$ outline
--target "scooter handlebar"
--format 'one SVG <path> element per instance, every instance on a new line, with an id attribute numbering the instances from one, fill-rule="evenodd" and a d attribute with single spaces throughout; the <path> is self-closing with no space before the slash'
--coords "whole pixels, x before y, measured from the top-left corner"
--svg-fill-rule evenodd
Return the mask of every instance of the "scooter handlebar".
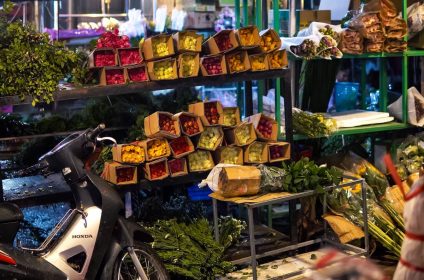
<path id="1" fill-rule="evenodd" d="M 98 136 L 105 128 L 106 127 L 105 124 L 101 123 L 96 128 L 91 131 L 90 130 L 87 134 L 87 139 L 93 142 L 95 142 Z"/>

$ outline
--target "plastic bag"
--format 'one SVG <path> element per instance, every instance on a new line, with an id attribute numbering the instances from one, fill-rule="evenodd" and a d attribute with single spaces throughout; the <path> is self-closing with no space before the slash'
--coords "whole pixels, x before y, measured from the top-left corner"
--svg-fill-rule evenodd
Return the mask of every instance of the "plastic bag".
<path id="1" fill-rule="evenodd" d="M 298 32 L 297 37 L 304 37 L 312 35 L 315 35 L 319 37 L 324 36 L 330 36 L 338 42 L 340 39 L 340 34 L 342 31 L 342 29 L 340 25 L 332 25 L 327 23 L 317 22 L 311 22 L 308 28 L 303 29 Z"/>
<path id="2" fill-rule="evenodd" d="M 421 1 L 413 4 L 407 8 L 407 13 L 408 33 L 408 37 L 409 39 L 413 37 L 418 33 L 424 29 L 424 5 Z"/>
<path id="3" fill-rule="evenodd" d="M 416 126 L 420 126 L 420 127 L 424 125 L 424 98 L 418 91 L 415 87 L 408 88 L 408 123 Z M 402 97 L 399 97 L 397 100 L 388 106 L 388 110 L 390 114 L 399 120 L 402 120 Z"/>

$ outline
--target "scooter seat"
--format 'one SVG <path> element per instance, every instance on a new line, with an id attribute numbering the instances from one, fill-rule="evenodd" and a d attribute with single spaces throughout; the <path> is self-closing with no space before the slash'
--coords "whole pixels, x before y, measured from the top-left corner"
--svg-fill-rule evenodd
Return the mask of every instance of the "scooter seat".
<path id="1" fill-rule="evenodd" d="M 0 203 L 0 243 L 12 244 L 17 232 L 19 228 L 20 223 L 23 219 L 23 215 L 21 211 L 17 205 L 10 203 Z"/>
<path id="2" fill-rule="evenodd" d="M 4 202 L 5 203 L 0 203 L 0 223 L 5 223 L 21 221 L 23 220 L 23 215 L 20 209 L 16 204 Z"/>

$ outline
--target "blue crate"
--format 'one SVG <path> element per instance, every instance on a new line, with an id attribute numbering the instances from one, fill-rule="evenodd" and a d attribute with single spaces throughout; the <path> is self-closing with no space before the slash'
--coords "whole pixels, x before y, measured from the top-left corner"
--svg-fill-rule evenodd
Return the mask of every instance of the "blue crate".
<path id="1" fill-rule="evenodd" d="M 356 109 L 357 108 L 357 104 L 359 92 L 359 83 L 347 82 L 336 82 L 334 88 L 334 103 L 337 112 L 339 112 Z"/>
<path id="2" fill-rule="evenodd" d="M 200 188 L 196 185 L 194 185 L 188 188 L 188 197 L 193 201 L 201 201 L 210 200 L 212 199 L 208 196 L 213 192 L 208 187 Z"/>

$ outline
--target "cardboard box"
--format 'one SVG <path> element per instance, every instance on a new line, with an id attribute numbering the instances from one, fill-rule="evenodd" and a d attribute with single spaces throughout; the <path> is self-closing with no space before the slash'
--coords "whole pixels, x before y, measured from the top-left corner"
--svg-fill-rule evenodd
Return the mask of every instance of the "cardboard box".
<path id="1" fill-rule="evenodd" d="M 265 142 L 256 141 L 247 146 L 245 150 L 244 155 L 244 163 L 259 164 L 268 162 L 268 152 L 267 143 Z M 255 156 L 255 150 L 258 150 Z"/>
<path id="2" fill-rule="evenodd" d="M 224 107 L 223 110 L 224 119 L 222 125 L 225 127 L 234 127 L 240 124 L 241 120 L 240 115 L 240 111 L 238 107 Z"/>
<path id="3" fill-rule="evenodd" d="M 169 141 L 169 143 L 173 157 L 176 158 L 180 158 L 185 156 L 193 152 L 194 152 L 195 148 L 192 142 L 188 136 L 180 136 L 180 137 Z M 178 152 L 179 148 L 178 146 L 182 144 L 180 143 L 185 143 L 188 147 L 188 151 L 184 152 Z"/>
<path id="4" fill-rule="evenodd" d="M 192 172 L 201 172 L 210 170 L 214 167 L 214 163 L 212 155 L 210 151 L 202 150 L 198 150 L 193 153 L 189 154 L 187 158 L 188 158 L 189 171 Z"/>
<path id="5" fill-rule="evenodd" d="M 180 54 L 178 57 L 178 77 L 180 78 L 184 78 L 197 77 L 199 72 L 199 65 L 200 61 L 199 54 L 197 53 L 183 53 L 185 54 Z M 186 63 L 187 58 L 189 61 L 193 61 L 193 65 L 188 65 L 186 66 L 187 62 Z M 189 67 L 189 69 L 192 69 L 192 73 L 188 73 L 186 72 L 191 72 L 184 69 L 186 67 Z"/>
<path id="6" fill-rule="evenodd" d="M 145 160 L 145 153 L 143 148 L 137 145 L 133 144 L 117 144 L 119 145 L 114 145 L 112 148 L 112 152 L 113 160 L 117 162 L 128 164 L 140 164 L 144 162 Z M 130 159 L 126 159 L 125 153 L 133 155 L 136 155 L 136 158 Z M 122 157 L 124 154 L 124 158 Z"/>
<path id="7" fill-rule="evenodd" d="M 250 56 L 249 54 L 249 59 L 251 67 L 251 69 L 249 69 L 253 72 L 265 71 L 269 70 L 268 54 L 251 54 Z M 256 61 L 259 63 L 263 64 L 262 68 L 254 67 L 257 65 L 258 65 Z M 262 63 L 259 61 L 263 61 Z"/>
<path id="8" fill-rule="evenodd" d="M 166 158 L 162 158 L 151 162 L 146 163 L 144 167 L 145 174 L 145 178 L 150 181 L 154 181 L 161 180 L 168 177 L 169 176 L 169 172 L 167 160 Z M 162 174 L 155 177 L 155 169 L 159 169 Z"/>
<path id="9" fill-rule="evenodd" d="M 267 58 L 270 70 L 276 70 L 286 68 L 288 67 L 288 60 L 286 50 L 281 49 L 267 54 Z M 275 59 L 276 55 L 281 62 L 281 64 L 277 65 L 276 66 L 273 62 L 273 56 Z"/>
<path id="10" fill-rule="evenodd" d="M 178 118 L 176 118 L 169 112 L 158 111 L 144 118 L 144 131 L 146 136 L 152 138 L 161 138 L 163 137 L 171 139 L 177 138 L 181 135 L 180 126 Z M 175 134 L 163 129 L 161 122 L 162 118 L 170 119 L 173 123 L 175 131 Z"/>
<path id="11" fill-rule="evenodd" d="M 182 112 L 175 114 L 174 117 L 178 118 L 180 125 L 180 129 L 182 133 L 183 134 L 189 136 L 194 136 L 200 134 L 204 129 L 202 122 L 199 116 L 195 114 L 187 112 Z M 198 132 L 193 133 L 189 133 L 186 126 L 185 122 L 194 122 L 196 123 L 198 128 Z M 191 124 L 187 124 L 188 127 Z"/>
<path id="12" fill-rule="evenodd" d="M 202 46 L 203 50 L 206 54 L 220 54 L 227 53 L 235 49 L 239 46 L 238 42 L 236 38 L 234 30 L 221 30 L 213 36 L 208 39 L 204 42 Z M 231 46 L 231 47 L 226 48 L 224 49 L 220 49 L 219 46 L 221 40 L 228 40 L 222 38 L 226 38 L 227 36 Z"/>
<path id="13" fill-rule="evenodd" d="M 269 162 L 277 162 L 286 160 L 290 159 L 290 144 L 286 142 L 277 142 L 275 143 L 268 143 L 267 147 L 268 151 L 268 156 Z M 279 156 L 275 158 L 272 157 L 272 152 L 275 148 L 278 150 Z"/>
<path id="14" fill-rule="evenodd" d="M 179 52 L 181 53 L 186 52 L 201 52 L 202 48 L 203 36 L 204 35 L 196 33 L 196 31 L 190 30 L 184 30 L 186 31 L 181 31 L 174 34 L 173 36 L 175 49 Z M 185 44 L 185 37 L 191 37 L 195 39 L 196 41 L 195 43 L 194 48 L 188 48 Z"/>
<path id="15" fill-rule="evenodd" d="M 239 166 L 235 167 L 223 167 L 219 174 L 218 181 L 218 193 L 224 197 L 233 197 L 255 195 L 259 193 L 261 180 L 261 175 L 260 170 L 255 167 L 251 166 Z"/>
<path id="16" fill-rule="evenodd" d="M 304 28 L 307 28 L 311 22 L 322 22 L 331 24 L 331 10 L 296 10 L 296 30 L 298 31 Z M 288 9 L 279 9 L 280 28 L 279 32 L 282 36 L 287 37 L 289 36 L 289 18 L 290 18 Z M 270 26 L 272 26 L 274 21 L 274 17 L 273 10 L 269 10 L 268 15 L 268 21 Z"/>
<path id="17" fill-rule="evenodd" d="M 232 52 L 225 55 L 225 57 L 227 65 L 227 70 L 229 74 L 244 72 L 250 70 L 251 67 L 247 51 L 234 51 L 236 52 Z M 238 56 L 241 58 L 241 62 L 243 66 L 243 69 L 233 69 L 231 62 L 231 61 L 234 56 Z"/>
<path id="18" fill-rule="evenodd" d="M 189 104 L 189 112 L 195 114 L 200 117 L 201 120 L 204 126 L 222 125 L 224 117 L 223 114 L 223 109 L 221 103 L 218 101 L 208 101 L 206 102 L 200 102 L 192 104 Z M 216 111 L 219 116 L 218 123 L 210 123 L 207 117 L 208 112 L 207 111 L 209 106 L 211 106 L 211 108 L 216 108 Z"/>
<path id="19" fill-rule="evenodd" d="M 186 158 L 176 158 L 178 159 L 173 159 L 168 161 L 168 167 L 170 174 L 171 177 L 175 177 L 187 175 L 188 173 L 187 161 Z M 180 167 L 182 168 L 177 168 Z"/>
<path id="20" fill-rule="evenodd" d="M 216 151 L 215 154 L 216 160 L 215 158 L 215 162 L 220 163 L 232 164 L 243 165 L 243 148 L 235 146 L 227 146 L 223 147 L 219 147 Z M 229 158 L 229 155 L 233 156 L 234 154 L 234 158 Z"/>
<path id="21" fill-rule="evenodd" d="M 146 161 L 152 161 L 157 159 L 166 157 L 170 156 L 171 152 L 168 141 L 164 138 L 156 138 L 154 139 L 147 139 L 143 141 L 140 142 L 140 146 L 144 149 L 146 157 Z M 163 150 L 163 152 L 161 153 L 151 153 L 154 152 L 149 150 L 155 145 L 156 147 L 158 144 L 162 144 Z"/>
<path id="22" fill-rule="evenodd" d="M 127 77 L 125 68 L 119 67 L 105 67 L 101 69 L 100 80 L 100 85 L 108 85 L 125 84 L 128 78 Z"/>
<path id="23" fill-rule="evenodd" d="M 149 81 L 149 77 L 146 65 L 144 64 L 138 64 L 140 65 L 135 65 L 126 67 L 126 74 L 128 78 L 129 82 L 144 82 Z"/>
<path id="24" fill-rule="evenodd" d="M 264 114 L 260 113 L 247 117 L 247 122 L 252 123 L 255 129 L 257 136 L 258 139 L 266 141 L 277 141 L 278 133 L 278 124 L 274 119 L 264 115 Z M 260 125 L 261 127 L 260 121 L 264 119 L 269 122 L 271 122 L 272 127 L 271 129 L 271 133 L 270 137 L 266 137 L 261 133 Z"/>
<path id="25" fill-rule="evenodd" d="M 259 33 L 261 38 L 260 49 L 261 47 L 262 52 L 267 53 L 280 49 L 282 44 L 281 41 L 281 40 L 277 32 L 274 30 L 270 28 L 269 29 L 263 30 Z M 272 42 L 275 43 L 273 48 L 269 49 L 264 49 L 264 47 L 262 44 L 262 40 L 265 40 L 266 37 L 270 37 L 272 38 Z"/>
<path id="26" fill-rule="evenodd" d="M 138 47 L 134 47 L 130 48 L 118 48 L 117 50 L 117 54 L 118 62 L 120 66 L 126 66 L 139 64 L 143 62 L 143 57 L 141 51 Z M 130 59 L 130 61 L 125 62 L 125 56 L 127 56 L 128 55 L 133 55 L 132 59 Z"/>
<path id="27" fill-rule="evenodd" d="M 178 78 L 177 66 L 177 62 L 175 58 L 168 58 L 164 59 L 155 61 L 151 61 L 147 63 L 147 67 L 150 80 L 173 80 Z M 158 68 L 163 67 L 168 64 L 172 64 L 172 73 L 168 76 L 158 76 L 155 70 L 157 66 Z"/>
<path id="28" fill-rule="evenodd" d="M 224 136 L 223 132 L 221 127 L 217 126 L 208 126 L 210 127 L 205 127 L 203 132 L 200 135 L 199 140 L 197 144 L 197 149 L 202 149 L 206 150 L 215 151 L 222 143 Z M 210 136 L 211 135 L 217 136 L 216 140 L 213 141 Z M 206 144 L 210 144 L 210 146 L 205 146 Z"/>
<path id="29" fill-rule="evenodd" d="M 187 11 L 187 15 L 185 18 L 184 25 L 184 29 L 191 29 L 189 28 L 198 29 L 212 29 L 214 26 L 214 22 L 216 17 L 214 12 L 201 12 L 189 11 L 188 13 Z"/>
<path id="30" fill-rule="evenodd" d="M 235 144 L 236 146 L 240 146 L 240 147 L 248 145 L 255 141 L 257 138 L 255 130 L 253 126 L 253 124 L 245 122 L 239 124 L 239 125 L 232 129 L 225 130 L 225 136 L 227 145 L 230 145 Z M 245 139 L 240 139 L 241 131 L 245 131 L 241 134 L 244 135 L 247 131 L 249 135 L 249 138 Z"/>
<path id="31" fill-rule="evenodd" d="M 138 183 L 138 178 L 137 167 L 130 165 L 126 165 L 116 162 L 106 162 L 104 166 L 104 170 L 101 176 L 102 178 L 111 183 L 117 185 L 129 185 Z M 122 180 L 123 177 L 127 177 L 126 179 Z"/>
<path id="32" fill-rule="evenodd" d="M 251 26 L 242 27 L 235 31 L 236 37 L 239 43 L 239 46 L 243 49 L 250 49 L 259 47 L 261 38 L 260 37 L 258 28 L 255 26 L 251 25 Z M 244 42 L 243 37 L 243 32 L 245 32 L 245 31 L 249 32 L 251 34 L 252 38 L 252 42 Z"/>
<path id="33" fill-rule="evenodd" d="M 200 60 L 200 67 L 202 75 L 203 76 L 208 76 L 223 75 L 227 74 L 227 70 L 226 66 L 225 55 L 217 54 L 219 55 L 216 55 L 202 56 Z M 208 68 L 208 66 L 213 63 L 215 65 L 220 65 L 221 69 L 222 70 L 215 73 L 212 73 Z"/>
<path id="34" fill-rule="evenodd" d="M 166 58 L 175 54 L 174 49 L 174 43 L 171 35 L 163 34 L 158 34 L 160 35 L 153 36 L 146 39 L 142 45 L 143 55 L 145 60 L 150 61 L 150 60 Z M 163 44 L 164 47 L 165 45 L 168 51 L 167 54 L 161 54 L 156 52 L 156 48 L 157 44 Z"/>
<path id="35" fill-rule="evenodd" d="M 101 49 L 96 49 L 89 54 L 89 59 L 88 64 L 89 62 L 89 68 L 108 67 L 112 66 L 116 66 L 118 65 L 118 61 L 116 53 L 114 49 L 112 48 L 99 48 Z M 105 56 L 112 57 L 113 55 L 113 62 L 106 65 L 102 64 L 97 65 L 96 61 L 96 57 L 98 56 Z"/>

